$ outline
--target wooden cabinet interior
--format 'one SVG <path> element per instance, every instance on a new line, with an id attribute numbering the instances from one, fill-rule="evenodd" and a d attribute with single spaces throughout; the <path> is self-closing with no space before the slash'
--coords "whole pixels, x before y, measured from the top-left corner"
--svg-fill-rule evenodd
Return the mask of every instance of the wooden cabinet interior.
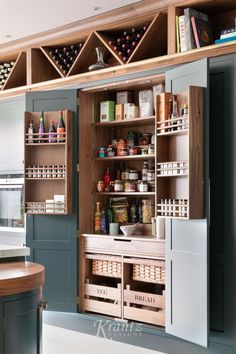
<path id="1" fill-rule="evenodd" d="M 85 196 L 89 199 L 87 209 L 80 212 L 80 228 L 82 232 L 90 233 L 94 233 L 94 217 L 96 202 L 99 201 L 103 207 L 108 207 L 110 196 L 127 196 L 130 207 L 134 201 L 141 203 L 141 199 L 152 199 L 155 208 L 155 189 L 144 192 L 97 192 L 97 182 L 101 180 L 108 166 L 113 176 L 113 180 L 117 179 L 116 175 L 116 171 L 122 171 L 126 168 L 141 171 L 143 165 L 143 161 L 147 160 L 150 167 L 152 166 L 156 172 L 155 163 L 156 154 L 145 155 L 119 156 L 99 158 L 99 148 L 108 146 L 113 139 L 126 139 L 128 132 L 133 131 L 138 134 L 145 133 L 155 134 L 155 116 L 118 121 L 106 122 L 100 122 L 100 102 L 107 100 L 116 100 L 116 91 L 128 90 L 132 91 L 133 97 L 133 101 L 138 107 L 138 93 L 143 89 L 151 89 L 154 84 L 161 81 L 159 75 L 151 82 L 144 80 L 140 80 L 131 84 L 117 85 L 117 88 L 109 89 L 97 88 L 97 90 L 82 90 L 80 97 L 80 115 L 81 119 L 80 136 L 80 145 L 86 153 L 83 153 L 80 158 L 80 166 L 86 166 L 86 171 L 81 169 L 80 176 L 80 197 L 81 203 Z M 145 235 L 148 229 L 144 229 Z M 151 236 L 151 228 L 149 230 Z"/>
<path id="2" fill-rule="evenodd" d="M 33 121 L 34 127 L 38 129 L 40 112 L 26 112 L 25 115 L 25 200 L 25 209 L 27 213 L 42 214 L 69 214 L 72 210 L 72 143 L 71 139 L 72 135 L 71 127 L 72 121 L 72 113 L 68 109 L 62 112 L 65 125 L 64 142 L 49 142 L 49 133 L 45 133 L 44 138 L 46 142 L 39 142 L 39 134 L 34 132 L 33 139 L 33 143 L 29 142 L 28 129 L 30 122 Z M 59 112 L 44 112 L 45 131 L 48 132 L 50 120 L 57 121 L 59 117 Z M 64 195 L 65 201 L 58 204 L 54 203 L 54 195 Z M 57 140 L 57 136 L 55 133 L 55 140 Z"/>

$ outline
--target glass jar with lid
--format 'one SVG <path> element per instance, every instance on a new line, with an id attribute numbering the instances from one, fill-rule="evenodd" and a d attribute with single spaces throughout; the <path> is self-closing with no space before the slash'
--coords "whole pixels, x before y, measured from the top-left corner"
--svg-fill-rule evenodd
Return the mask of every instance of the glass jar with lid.
<path id="1" fill-rule="evenodd" d="M 153 218 L 154 216 L 154 202 L 152 200 L 148 199 L 143 199 L 142 202 L 142 222 L 145 223 L 151 223 L 152 216 Z"/>
<path id="2" fill-rule="evenodd" d="M 129 180 L 133 181 L 137 181 L 139 178 L 138 171 L 136 170 L 130 170 L 129 173 Z"/>
<path id="3" fill-rule="evenodd" d="M 124 184 L 122 180 L 115 180 L 114 191 L 117 192 L 123 192 L 124 188 Z"/>

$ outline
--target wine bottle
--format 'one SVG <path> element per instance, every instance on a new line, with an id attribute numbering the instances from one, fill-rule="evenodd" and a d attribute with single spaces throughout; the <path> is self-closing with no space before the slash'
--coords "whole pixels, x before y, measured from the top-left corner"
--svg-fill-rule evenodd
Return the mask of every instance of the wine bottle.
<path id="1" fill-rule="evenodd" d="M 61 110 L 59 113 L 59 119 L 57 127 L 57 142 L 65 142 L 65 126 L 63 118 L 63 114 Z"/>
<path id="2" fill-rule="evenodd" d="M 39 143 L 43 143 L 45 142 L 44 140 L 45 134 L 44 136 L 45 131 L 44 120 L 44 113 L 42 112 L 40 113 L 39 126 L 39 137 L 38 135 L 39 139 L 38 141 Z"/>
<path id="3" fill-rule="evenodd" d="M 55 129 L 54 121 L 52 120 L 50 120 L 49 133 L 49 143 L 52 143 L 56 142 L 56 127 Z"/>
<path id="4" fill-rule="evenodd" d="M 131 207 L 130 210 L 130 219 L 132 223 L 137 223 L 138 219 L 138 213 L 137 206 L 135 202 L 133 202 Z"/>

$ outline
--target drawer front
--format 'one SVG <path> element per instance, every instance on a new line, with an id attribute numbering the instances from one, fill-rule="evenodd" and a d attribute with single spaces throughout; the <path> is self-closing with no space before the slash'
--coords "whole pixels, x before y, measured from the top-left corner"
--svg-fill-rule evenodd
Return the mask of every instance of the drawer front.
<path id="1" fill-rule="evenodd" d="M 164 308 L 165 306 L 165 302 L 164 295 L 158 295 L 150 293 L 141 292 L 132 290 L 124 290 L 124 302 L 154 307 L 157 308 Z"/>
<path id="2" fill-rule="evenodd" d="M 100 297 L 106 299 L 110 299 L 115 300 L 118 302 L 122 301 L 121 300 L 121 288 L 116 288 L 105 286 L 98 285 L 94 284 L 84 284 L 84 292 L 85 296 L 89 296 Z"/>
<path id="3" fill-rule="evenodd" d="M 163 310 L 159 311 L 155 311 L 143 309 L 136 308 L 134 307 L 124 306 L 124 318 L 146 323 L 152 324 L 154 325 L 165 326 L 165 313 Z"/>
<path id="4" fill-rule="evenodd" d="M 119 254 L 121 253 L 125 255 L 134 255 L 160 258 L 164 258 L 165 254 L 165 242 L 161 241 L 157 241 L 151 240 L 147 241 L 139 240 L 134 240 L 126 239 L 122 240 L 114 238 L 109 237 L 105 238 L 101 238 L 90 236 L 92 237 L 85 237 L 84 242 L 84 252 L 98 252 L 113 254 Z"/>
<path id="5" fill-rule="evenodd" d="M 85 311 L 97 313 L 104 314 L 111 316 L 117 317 L 121 317 L 121 305 L 119 304 L 113 304 L 99 301 L 88 299 L 84 299 L 83 302 L 84 302 L 83 306 Z"/>

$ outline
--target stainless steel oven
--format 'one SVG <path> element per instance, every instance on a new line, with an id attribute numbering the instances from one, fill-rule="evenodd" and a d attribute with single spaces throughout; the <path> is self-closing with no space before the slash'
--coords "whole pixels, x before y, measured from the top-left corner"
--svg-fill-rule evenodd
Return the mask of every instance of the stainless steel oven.
<path id="1" fill-rule="evenodd" d="M 24 230 L 25 225 L 24 224 L 24 181 L 23 174 L 0 174 L 0 231 L 4 230 L 9 231 L 17 230 Z"/>

